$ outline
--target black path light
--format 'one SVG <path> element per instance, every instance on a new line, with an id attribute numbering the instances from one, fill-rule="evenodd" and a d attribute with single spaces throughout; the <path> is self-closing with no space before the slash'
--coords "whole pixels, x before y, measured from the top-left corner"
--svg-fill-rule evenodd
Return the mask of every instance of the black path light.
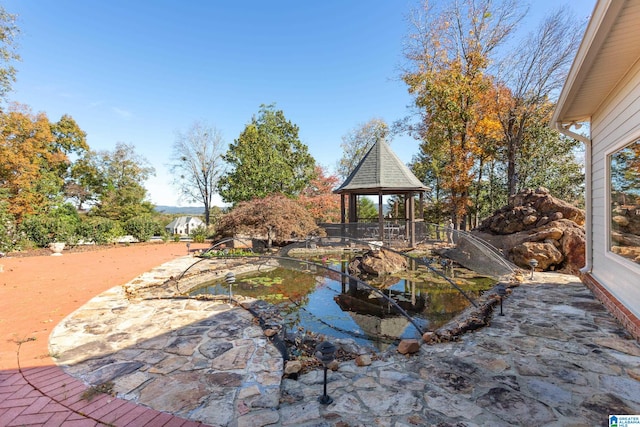
<path id="1" fill-rule="evenodd" d="M 538 261 L 534 258 L 532 258 L 529 262 L 530 267 L 531 265 L 531 275 L 530 279 L 533 280 L 534 276 L 535 267 L 537 267 L 538 263 Z"/>
<path id="2" fill-rule="evenodd" d="M 331 404 L 334 400 L 329 396 L 327 394 L 327 374 L 328 366 L 334 359 L 335 354 L 336 350 L 336 346 L 330 342 L 324 341 L 318 344 L 315 349 L 315 355 L 317 359 L 323 363 L 324 367 L 324 388 L 323 395 L 318 398 L 319 403 L 325 405 Z"/>
<path id="3" fill-rule="evenodd" d="M 187 242 L 186 244 L 187 250 L 187 254 L 190 254 L 190 244 L 191 246 L 190 242 Z"/>
<path id="4" fill-rule="evenodd" d="M 503 300 L 506 295 L 506 288 L 504 284 L 501 283 L 497 285 L 496 290 L 496 291 L 500 298 L 500 311 L 499 315 L 504 317 L 503 308 Z"/>
<path id="5" fill-rule="evenodd" d="M 229 303 L 231 303 L 232 299 L 232 286 L 235 282 L 235 274 L 232 272 L 228 272 L 225 276 L 225 281 L 229 286 Z"/>

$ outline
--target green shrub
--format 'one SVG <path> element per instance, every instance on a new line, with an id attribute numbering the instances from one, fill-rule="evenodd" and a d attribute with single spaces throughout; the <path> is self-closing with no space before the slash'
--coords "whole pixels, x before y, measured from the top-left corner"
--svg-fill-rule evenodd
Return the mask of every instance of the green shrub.
<path id="1" fill-rule="evenodd" d="M 143 242 L 147 241 L 156 234 L 160 234 L 159 226 L 150 215 L 144 215 L 142 216 L 134 217 L 125 222 L 124 227 L 125 233 L 130 234 L 139 241 Z"/>
<path id="2" fill-rule="evenodd" d="M 8 197 L 6 197 L 7 192 L 3 189 L 0 189 L 0 252 L 7 252 L 16 249 L 18 237 L 16 228 L 15 219 L 9 210 L 9 202 Z"/>
<path id="3" fill-rule="evenodd" d="M 123 230 L 119 222 L 113 220 L 108 218 L 100 217 L 87 217 L 78 225 L 78 235 L 85 243 L 94 243 L 100 245 L 108 244 L 114 240 L 118 236 L 123 234 Z"/>
<path id="4" fill-rule="evenodd" d="M 204 243 L 207 236 L 207 228 L 203 225 L 201 225 L 191 231 L 190 236 L 195 243 Z"/>
<path id="5" fill-rule="evenodd" d="M 54 211 L 49 214 L 31 215 L 25 217 L 20 226 L 20 232 L 28 239 L 40 247 L 45 247 L 54 242 L 65 242 L 71 245 L 76 244 L 79 238 L 77 231 L 80 220 L 74 208 L 72 211 L 61 208 Z"/>

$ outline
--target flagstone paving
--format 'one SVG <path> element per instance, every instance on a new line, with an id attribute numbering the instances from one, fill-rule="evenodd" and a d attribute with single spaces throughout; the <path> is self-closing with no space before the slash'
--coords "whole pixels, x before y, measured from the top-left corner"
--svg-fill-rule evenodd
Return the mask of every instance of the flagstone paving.
<path id="1" fill-rule="evenodd" d="M 324 406 L 316 400 L 322 392 L 323 371 L 317 370 L 300 375 L 297 380 L 283 379 L 283 359 L 247 311 L 222 301 L 151 298 L 156 285 L 183 270 L 193 260 L 186 257 L 160 266 L 125 286 L 116 287 L 100 295 L 61 322 L 51 334 L 50 348 L 66 372 L 90 384 L 113 383 L 113 391 L 121 398 L 168 413 L 215 426 L 343 426 L 494 425 L 606 425 L 609 414 L 640 414 L 640 347 L 574 276 L 537 272 L 535 279 L 518 286 L 504 302 L 504 316 L 494 315 L 490 326 L 466 335 L 456 342 L 422 345 L 419 353 L 407 357 L 390 350 L 369 366 L 359 367 L 353 362 L 342 362 L 337 370 L 328 372 L 328 392 L 334 403 Z M 137 295 L 135 289 L 147 290 Z"/>

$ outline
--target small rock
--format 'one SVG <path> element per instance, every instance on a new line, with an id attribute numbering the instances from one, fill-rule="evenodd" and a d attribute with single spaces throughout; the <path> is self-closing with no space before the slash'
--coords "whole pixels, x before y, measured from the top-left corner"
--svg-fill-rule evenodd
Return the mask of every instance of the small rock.
<path id="1" fill-rule="evenodd" d="M 274 424 L 278 422 L 280 418 L 278 412 L 272 409 L 266 409 L 245 414 L 238 417 L 237 424 L 238 427 L 248 427 L 265 426 Z"/>
<path id="2" fill-rule="evenodd" d="M 300 372 L 302 368 L 302 363 L 299 361 L 295 360 L 293 361 L 287 361 L 284 369 L 284 373 L 287 374 L 291 374 L 298 373 Z"/>
<path id="3" fill-rule="evenodd" d="M 419 351 L 420 345 L 418 341 L 414 339 L 406 339 L 401 341 L 398 347 L 397 351 L 401 354 L 411 354 L 415 353 Z"/>
<path id="4" fill-rule="evenodd" d="M 360 355 L 356 357 L 355 362 L 357 366 L 368 366 L 372 364 L 371 357 L 368 355 Z"/>
<path id="5" fill-rule="evenodd" d="M 244 301 L 240 302 L 240 306 L 244 309 L 247 310 L 253 306 L 255 301 L 253 300 L 249 300 L 251 301 Z"/>
<path id="6" fill-rule="evenodd" d="M 337 360 L 333 360 L 333 361 L 329 363 L 327 367 L 328 367 L 329 370 L 336 371 L 339 369 L 340 364 Z"/>
<path id="7" fill-rule="evenodd" d="M 271 337 L 277 334 L 277 331 L 274 329 L 268 329 L 264 330 L 264 335 L 268 337 Z"/>
<path id="8" fill-rule="evenodd" d="M 552 221 L 556 221 L 560 219 L 564 218 L 563 212 L 557 211 L 549 215 L 549 220 Z"/>
<path id="9" fill-rule="evenodd" d="M 432 332 L 425 332 L 422 337 L 422 338 L 425 343 L 429 343 L 433 342 L 435 338 L 435 334 Z"/>
<path id="10" fill-rule="evenodd" d="M 625 227 L 629 225 L 629 219 L 624 216 L 620 215 L 617 215 L 612 218 L 612 220 L 613 222 L 620 226 L 621 226 Z"/>

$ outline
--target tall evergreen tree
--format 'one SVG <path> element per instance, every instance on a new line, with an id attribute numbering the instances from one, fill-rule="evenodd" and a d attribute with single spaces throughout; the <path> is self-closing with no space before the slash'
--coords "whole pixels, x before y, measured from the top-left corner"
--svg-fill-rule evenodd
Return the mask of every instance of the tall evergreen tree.
<path id="1" fill-rule="evenodd" d="M 315 161 L 308 151 L 308 147 L 300 141 L 298 134 L 299 128 L 285 117 L 283 111 L 275 109 L 275 105 L 262 105 L 258 116 L 253 118 L 234 142 L 223 157 L 230 167 L 229 172 L 222 176 L 219 182 L 219 193 L 226 202 L 235 203 L 268 196 L 277 193 L 292 197 L 298 196 L 309 184 L 315 173 Z"/>

